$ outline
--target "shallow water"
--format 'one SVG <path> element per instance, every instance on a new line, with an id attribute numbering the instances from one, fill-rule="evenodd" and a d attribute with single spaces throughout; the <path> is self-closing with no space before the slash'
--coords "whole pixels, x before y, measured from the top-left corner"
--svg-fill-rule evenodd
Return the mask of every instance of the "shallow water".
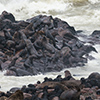
<path id="1" fill-rule="evenodd" d="M 19 20 L 25 20 L 34 16 L 39 15 L 37 14 L 51 15 L 54 17 L 58 17 L 68 22 L 70 24 L 68 25 L 74 26 L 76 30 L 85 30 L 84 34 L 88 35 L 92 33 L 95 30 L 99 30 L 100 28 L 100 0 L 0 0 L 0 13 L 5 10 L 12 13 L 18 21 Z M 38 80 L 43 81 L 43 78 L 47 76 L 47 77 L 51 77 L 54 78 L 59 74 L 61 74 L 63 78 L 64 76 L 64 70 L 65 70 L 67 69 L 65 69 L 60 72 L 54 72 L 46 73 L 45 75 L 39 74 L 41 75 L 31 76 L 18 77 L 10 76 L 4 76 L 4 73 L 6 72 L 0 72 L 0 86 L 1 86 L 0 90 L 5 91 L 9 90 L 12 87 L 16 87 L 16 86 L 20 87 L 23 85 L 31 83 L 36 83 L 37 81 Z M 69 71 L 70 70 L 72 74 L 76 75 L 77 76 L 73 76 L 78 79 L 81 77 L 86 77 L 92 72 L 100 72 L 100 45 L 95 45 L 96 49 L 97 49 L 98 53 L 91 52 L 90 56 L 91 54 L 94 58 L 95 56 L 95 60 L 88 60 L 88 63 L 83 67 L 72 68 L 68 69 Z M 83 39 L 81 38 L 80 38 L 81 40 Z"/>

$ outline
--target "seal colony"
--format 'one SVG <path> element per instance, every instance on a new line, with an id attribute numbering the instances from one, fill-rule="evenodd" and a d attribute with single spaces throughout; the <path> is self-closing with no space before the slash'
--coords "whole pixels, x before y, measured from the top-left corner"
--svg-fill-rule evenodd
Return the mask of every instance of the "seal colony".
<path id="1" fill-rule="evenodd" d="M 84 66 L 85 63 L 87 63 L 87 59 L 93 59 L 93 57 L 89 56 L 89 52 L 93 51 L 97 53 L 96 49 L 92 46 L 95 44 L 99 44 L 100 42 L 100 31 L 96 30 L 89 36 L 83 35 L 81 32 L 83 31 L 77 31 L 71 26 L 66 22 L 58 18 L 53 18 L 52 16 L 40 15 L 31 18 L 26 20 L 27 21 L 20 20 L 22 21 L 16 21 L 14 16 L 10 13 L 3 11 L 1 15 L 0 16 L 0 70 L 2 71 L 6 70 L 5 76 L 6 75 L 20 76 L 31 75 L 36 75 L 36 74 L 54 71 L 60 71 L 65 68 L 75 67 L 80 66 Z M 36 85 L 31 83 L 26 86 L 27 85 L 25 85 L 20 88 L 21 87 L 16 87 L 12 88 L 6 92 L 0 91 L 0 100 L 100 100 L 100 74 L 95 72 L 90 74 L 87 79 L 83 78 L 79 80 L 74 79 L 70 72 L 67 69 L 65 72 L 65 76 L 63 79 L 61 75 L 59 75 L 54 79 L 46 77 L 45 77 L 43 82 L 37 81 Z M 80 37 L 84 38 L 84 42 L 77 38 Z M 88 43 L 91 45 L 86 45 L 86 43 Z"/>
<path id="2" fill-rule="evenodd" d="M 0 91 L 0 100 L 100 100 L 100 74 L 95 72 L 91 73 L 88 77 L 89 78 L 82 78 L 79 80 L 74 79 L 70 72 L 67 69 L 65 72 L 65 76 L 63 79 L 61 75 L 59 75 L 54 79 L 46 77 L 45 77 L 43 82 L 37 81 L 37 83 L 35 84 L 31 84 L 31 83 L 27 85 L 23 85 L 20 89 L 20 87 L 14 87 L 9 90 L 6 92 Z"/>
<path id="3" fill-rule="evenodd" d="M 89 57 L 89 53 L 92 51 L 97 52 L 95 48 L 92 45 L 96 41 L 92 41 L 91 45 L 87 45 L 84 44 L 90 42 L 90 41 L 82 41 L 78 39 L 78 35 L 79 31 L 77 31 L 71 26 L 66 22 L 58 18 L 53 18 L 52 16 L 40 15 L 31 18 L 26 20 L 27 21 L 19 20 L 21 21 L 16 21 L 14 16 L 10 13 L 3 11 L 1 15 L 0 16 L 0 70 L 2 71 L 6 70 L 8 71 L 4 74 L 7 75 L 20 76 L 31 75 L 35 75 L 39 73 L 42 73 L 54 71 L 60 71 L 65 68 L 75 67 L 80 66 L 84 66 L 85 63 L 87 63 L 87 58 Z M 97 38 L 95 33 L 97 33 L 97 31 L 95 31 L 91 37 L 93 37 Z M 93 40 L 93 38 L 90 38 L 90 40 Z"/>

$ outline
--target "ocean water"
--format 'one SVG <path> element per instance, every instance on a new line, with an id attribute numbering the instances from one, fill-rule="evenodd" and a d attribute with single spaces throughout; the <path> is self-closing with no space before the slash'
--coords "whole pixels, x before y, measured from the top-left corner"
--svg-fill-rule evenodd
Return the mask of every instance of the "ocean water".
<path id="1" fill-rule="evenodd" d="M 87 35 L 91 34 L 94 30 L 100 30 L 100 0 L 0 0 L 0 14 L 5 10 L 11 13 L 15 16 L 16 20 L 25 20 L 32 17 L 40 14 L 47 15 L 51 15 L 55 18 L 56 17 L 58 17 L 65 21 L 66 21 L 77 30 L 84 30 L 84 33 L 82 33 Z M 26 85 L 30 83 L 36 83 L 37 81 L 38 80 L 43 81 L 43 78 L 46 77 L 50 77 L 55 78 L 58 74 L 62 75 L 63 78 L 64 76 L 64 70 L 67 70 L 65 69 L 63 70 L 55 73 L 55 72 L 46 73 L 45 75 L 39 74 L 41 75 L 31 76 L 18 77 L 12 76 L 4 76 L 4 73 L 6 72 L 0 72 L 0 87 L 1 85 L 0 91 L 6 91 L 10 89 L 12 87 L 21 87 L 22 85 Z M 94 47 L 97 49 L 98 53 L 91 52 L 91 54 L 89 54 L 96 58 L 93 60 L 88 60 L 88 64 L 87 62 L 84 67 L 71 68 L 69 69 L 71 73 L 76 75 L 75 78 L 78 79 L 81 77 L 88 77 L 89 74 L 93 72 L 100 72 L 100 45 L 95 45 Z"/>

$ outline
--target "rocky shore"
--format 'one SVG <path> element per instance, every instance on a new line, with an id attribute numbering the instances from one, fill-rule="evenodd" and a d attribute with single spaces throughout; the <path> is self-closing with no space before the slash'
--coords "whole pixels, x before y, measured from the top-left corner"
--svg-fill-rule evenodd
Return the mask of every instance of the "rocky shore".
<path id="1" fill-rule="evenodd" d="M 31 18 L 26 20 L 27 21 L 19 20 L 21 21 L 16 21 L 14 16 L 10 13 L 3 11 L 1 15 L 0 16 L 0 70 L 2 71 L 7 70 L 6 74 L 4 75 L 22 76 L 29 75 L 35 75 L 39 73 L 52 72 L 60 71 L 65 68 L 75 67 L 80 66 L 84 66 L 85 63 L 87 63 L 87 59 L 90 58 L 89 54 L 92 50 L 93 51 L 97 53 L 96 49 L 92 46 L 96 43 L 100 43 L 99 42 L 95 42 L 99 40 L 99 31 L 94 31 L 94 33 L 90 36 L 82 36 L 85 37 L 86 41 L 82 41 L 77 38 L 81 35 L 77 35 L 82 33 L 81 32 L 83 31 L 77 31 L 71 26 L 66 22 L 58 18 L 53 18 L 52 16 L 40 15 Z M 86 43 L 90 43 L 90 45 L 86 45 Z"/>
<path id="2" fill-rule="evenodd" d="M 0 91 L 0 100 L 100 100 L 100 74 L 96 72 L 91 73 L 88 77 L 89 78 L 84 78 L 83 76 L 80 80 L 76 80 L 71 74 L 67 69 L 65 72 L 65 76 L 63 79 L 61 75 L 59 75 L 54 79 L 46 77 L 45 77 L 43 82 L 37 81 L 37 83 L 35 84 L 30 83 L 30 84 L 22 86 L 20 89 L 20 87 L 16 87 L 12 88 L 6 92 L 4 92 Z"/>

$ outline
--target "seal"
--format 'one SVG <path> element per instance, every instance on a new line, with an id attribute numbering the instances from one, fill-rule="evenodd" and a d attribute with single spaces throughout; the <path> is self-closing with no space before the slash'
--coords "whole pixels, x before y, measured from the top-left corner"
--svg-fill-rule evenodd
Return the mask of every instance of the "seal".
<path id="1" fill-rule="evenodd" d="M 69 88 L 70 89 L 77 89 L 75 90 L 80 91 L 81 81 L 79 80 L 69 80 L 65 81 L 61 81 L 60 83 Z"/>
<path id="2" fill-rule="evenodd" d="M 80 93 L 76 91 L 78 90 L 72 89 L 74 90 L 70 89 L 72 90 L 67 90 L 63 92 L 60 96 L 60 100 L 79 100 L 80 94 Z"/>
<path id="3" fill-rule="evenodd" d="M 23 92 L 20 90 L 18 90 L 7 99 L 9 100 L 24 100 Z"/>
<path id="4" fill-rule="evenodd" d="M 12 37 L 10 33 L 7 29 L 5 29 L 3 30 L 5 38 L 5 39 L 12 40 Z"/>
<path id="5" fill-rule="evenodd" d="M 58 86 L 63 90 L 68 90 L 68 88 L 64 85 L 58 82 L 46 82 L 42 83 L 35 87 L 38 88 L 44 88 L 46 86 L 50 87 L 48 88 L 53 88 L 57 86 Z"/>
<path id="6" fill-rule="evenodd" d="M 0 97 L 0 100 L 5 100 L 9 99 L 5 96 L 1 96 L 3 97 Z"/>
<path id="7" fill-rule="evenodd" d="M 55 47 L 51 44 L 49 43 L 47 37 L 44 36 L 42 40 L 42 43 L 45 49 L 51 53 L 53 53 L 51 54 L 55 53 Z"/>
<path id="8" fill-rule="evenodd" d="M 9 69 L 10 67 L 15 65 L 16 61 L 18 58 L 19 57 L 15 57 L 8 66 Z"/>
<path id="9" fill-rule="evenodd" d="M 4 19 L 8 19 L 12 21 L 13 22 L 15 22 L 15 18 L 12 14 L 5 11 L 3 11 L 2 14 L 4 18 Z"/>
<path id="10" fill-rule="evenodd" d="M 37 58 L 42 56 L 42 54 L 38 54 L 37 50 L 35 48 L 32 43 L 29 39 L 24 39 L 24 40 L 26 44 L 27 50 L 29 51 L 30 55 L 34 55 L 38 57 Z"/>

